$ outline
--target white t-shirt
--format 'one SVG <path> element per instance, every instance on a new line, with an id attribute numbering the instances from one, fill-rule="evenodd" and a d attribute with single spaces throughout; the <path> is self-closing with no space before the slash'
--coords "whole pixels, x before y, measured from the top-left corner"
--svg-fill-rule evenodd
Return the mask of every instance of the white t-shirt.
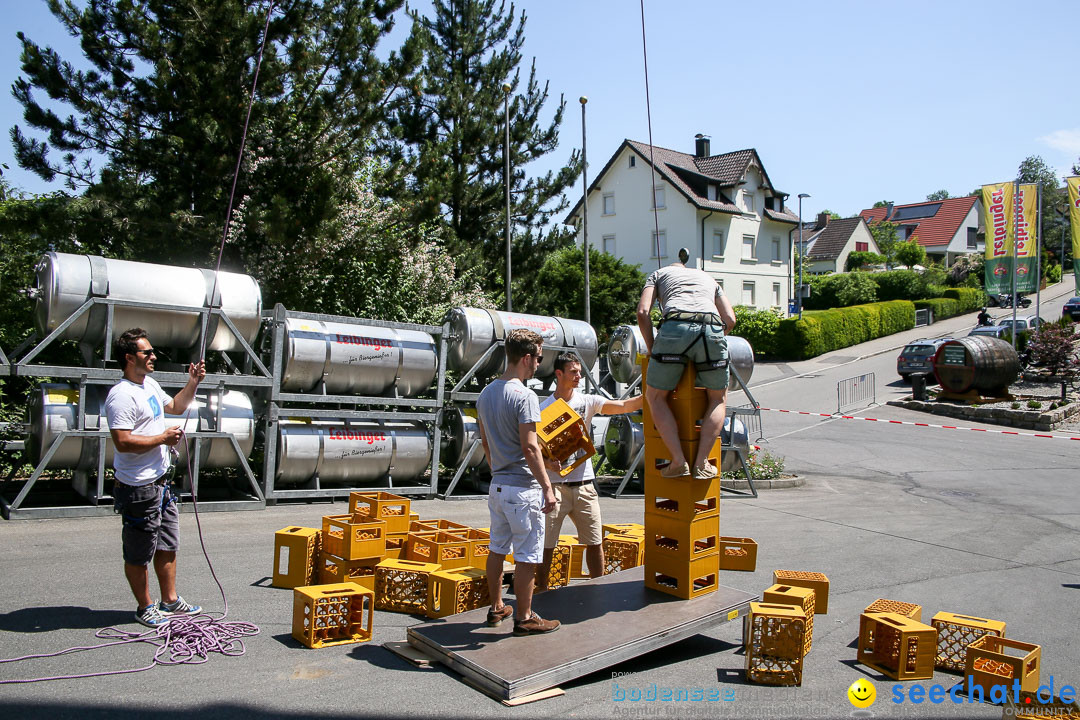
<path id="1" fill-rule="evenodd" d="M 592 420 L 609 400 L 599 395 L 586 395 L 574 390 L 567 404 L 582 417 L 587 431 L 591 433 L 591 426 Z M 595 477 L 591 459 L 580 465 L 563 478 L 556 472 L 547 469 L 548 479 L 553 484 L 591 480 Z M 541 402 L 540 407 L 541 411 L 559 399 L 553 394 Z"/>
<path id="2" fill-rule="evenodd" d="M 713 278 L 701 270 L 679 266 L 669 266 L 654 271 L 646 280 L 645 287 L 655 287 L 662 313 L 677 311 L 717 315 L 716 299 L 723 296 L 723 290 Z"/>
<path id="3" fill-rule="evenodd" d="M 133 435 L 157 435 L 165 431 L 164 407 L 172 400 L 149 375 L 141 386 L 124 378 L 109 391 L 105 405 L 109 430 L 131 430 Z M 113 463 L 116 477 L 126 484 L 134 486 L 148 485 L 169 469 L 168 449 L 164 444 L 139 453 L 114 452 Z"/>

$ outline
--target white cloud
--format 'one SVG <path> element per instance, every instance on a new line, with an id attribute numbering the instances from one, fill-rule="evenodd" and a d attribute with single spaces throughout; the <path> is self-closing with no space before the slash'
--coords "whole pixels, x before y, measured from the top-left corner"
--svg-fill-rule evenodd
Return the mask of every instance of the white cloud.
<path id="1" fill-rule="evenodd" d="M 1069 129 L 1057 130 L 1038 139 L 1052 148 L 1071 155 L 1080 155 L 1080 128 L 1075 129 Z"/>

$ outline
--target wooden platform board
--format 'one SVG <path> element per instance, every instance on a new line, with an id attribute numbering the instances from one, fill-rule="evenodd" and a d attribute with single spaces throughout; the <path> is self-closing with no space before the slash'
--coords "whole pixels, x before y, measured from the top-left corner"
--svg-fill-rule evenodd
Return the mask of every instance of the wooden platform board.
<path id="1" fill-rule="evenodd" d="M 561 620 L 563 626 L 556 632 L 540 636 L 514 637 L 512 619 L 493 629 L 486 626 L 487 607 L 408 628 L 408 643 L 464 676 L 470 683 L 503 702 L 545 690 L 673 643 L 720 624 L 736 620 L 749 612 L 749 604 L 760 596 L 723 586 L 714 592 L 688 602 L 644 587 L 643 567 L 639 567 L 544 593 L 534 597 L 533 609 L 543 617 Z"/>

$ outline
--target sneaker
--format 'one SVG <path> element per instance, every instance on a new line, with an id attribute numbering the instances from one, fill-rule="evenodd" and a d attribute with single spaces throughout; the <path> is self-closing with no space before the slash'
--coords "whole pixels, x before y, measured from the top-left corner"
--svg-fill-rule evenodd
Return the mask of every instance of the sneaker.
<path id="1" fill-rule="evenodd" d="M 160 611 L 158 603 L 150 603 L 152 604 L 138 610 L 135 614 L 135 619 L 140 623 L 145 626 L 153 629 L 158 628 L 170 622 L 171 618 Z"/>
<path id="2" fill-rule="evenodd" d="M 514 625 L 513 635 L 517 636 L 521 636 L 550 633 L 558 630 L 561 624 L 558 620 L 544 620 L 533 611 L 530 617 L 523 621 L 519 621 L 515 620 Z"/>
<path id="3" fill-rule="evenodd" d="M 706 462 L 703 466 L 695 466 L 692 475 L 694 479 L 710 479 L 716 477 L 717 473 L 717 468 L 710 463 Z"/>
<path id="4" fill-rule="evenodd" d="M 195 615 L 202 612 L 201 606 L 191 604 L 187 602 L 179 595 L 177 600 L 171 603 L 161 602 L 159 607 L 161 612 L 168 615 Z"/>
<path id="5" fill-rule="evenodd" d="M 487 614 L 487 625 L 491 627 L 498 626 L 502 621 L 511 617 L 514 611 L 512 607 L 508 604 L 504 604 L 502 608 L 498 610 L 489 610 Z"/>
<path id="6" fill-rule="evenodd" d="M 688 463 L 684 461 L 681 466 L 677 466 L 671 463 L 661 469 L 660 475 L 665 478 L 676 478 L 690 475 L 690 468 Z"/>

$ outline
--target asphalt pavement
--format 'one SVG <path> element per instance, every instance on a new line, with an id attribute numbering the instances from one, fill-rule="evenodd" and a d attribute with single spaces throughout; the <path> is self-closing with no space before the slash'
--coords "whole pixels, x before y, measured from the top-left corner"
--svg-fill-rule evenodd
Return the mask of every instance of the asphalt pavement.
<path id="1" fill-rule="evenodd" d="M 941 610 L 1005 621 L 1007 637 L 1041 645 L 1041 682 L 1080 687 L 1080 640 L 1075 613 L 1080 593 L 1080 504 L 1077 500 L 1080 443 L 774 413 L 765 418 L 769 450 L 807 480 L 801 487 L 762 492 L 757 499 L 723 498 L 722 534 L 754 538 L 760 545 L 756 572 L 721 572 L 721 584 L 758 594 L 771 584 L 773 569 L 819 571 L 830 578 L 829 614 L 815 618 L 813 643 L 800 688 L 776 688 L 746 684 L 740 627 L 726 625 L 562 686 L 565 695 L 512 709 L 467 686 L 449 669 L 416 669 L 381 647 L 383 642 L 404 640 L 406 628 L 421 618 L 377 611 L 373 642 L 310 651 L 291 639 L 292 592 L 270 587 L 274 531 L 290 525 L 318 526 L 324 514 L 347 512 L 342 502 L 298 503 L 245 512 L 204 512 L 200 517 L 206 548 L 228 599 L 228 620 L 258 624 L 241 657 L 212 656 L 208 662 L 105 677 L 0 686 L 7 716 L 102 717 L 448 717 L 643 717 L 647 716 L 760 718 L 865 717 L 1002 717 L 1002 707 L 950 698 L 935 702 L 911 689 L 953 688 L 962 676 L 938 670 L 932 680 L 897 683 L 855 661 L 859 613 L 878 597 L 920 604 L 923 623 Z M 118 519 L 109 517 L 0 522 L 0 657 L 9 658 L 99 643 L 94 631 L 113 625 L 134 631 L 132 600 L 121 575 Z M 750 389 L 765 407 L 829 411 L 837 379 L 870 368 L 884 375 L 894 359 L 888 353 L 921 336 L 962 333 L 975 323 L 971 314 L 796 364 L 759 363 Z M 122 645 L 0 665 L 0 681 L 146 667 L 154 648 Z M 225 607 L 199 547 L 195 516 L 183 514 L 179 592 L 217 614 Z M 440 517 L 480 526 L 488 525 L 484 501 L 414 501 L 421 517 Z M 641 522 L 644 510 L 641 498 L 601 499 L 605 522 Z M 720 692 L 718 701 L 631 700 L 666 688 Z M 876 687 L 877 699 L 867 710 L 854 708 L 846 689 L 861 677 Z M 857 414 L 912 421 L 926 419 L 900 408 L 874 406 Z M 568 644 L 574 642 L 573 626 L 558 631 Z M 1071 284 L 1050 290 L 1071 297 Z"/>

